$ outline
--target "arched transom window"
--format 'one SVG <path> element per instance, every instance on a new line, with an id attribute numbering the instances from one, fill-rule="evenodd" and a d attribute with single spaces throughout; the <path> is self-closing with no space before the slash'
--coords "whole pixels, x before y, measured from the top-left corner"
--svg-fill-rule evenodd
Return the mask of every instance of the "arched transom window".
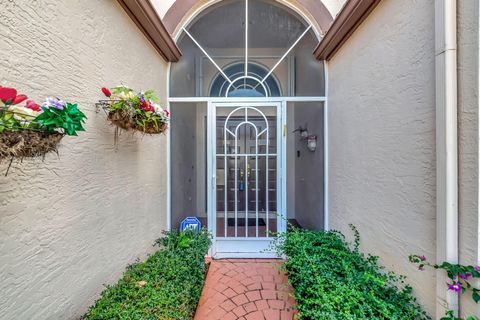
<path id="1" fill-rule="evenodd" d="M 172 64 L 170 84 L 170 97 L 272 97 L 305 96 L 325 96 L 325 79 L 323 62 L 317 61 L 312 54 L 318 39 L 311 25 L 292 10 L 272 0 L 225 0 L 205 10 L 183 29 L 177 42 L 184 56 L 178 63 Z"/>

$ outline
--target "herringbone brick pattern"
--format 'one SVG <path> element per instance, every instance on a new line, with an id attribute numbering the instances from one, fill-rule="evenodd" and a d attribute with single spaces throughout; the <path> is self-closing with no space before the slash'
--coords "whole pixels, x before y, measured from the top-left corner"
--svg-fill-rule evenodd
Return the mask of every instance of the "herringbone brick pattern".
<path id="1" fill-rule="evenodd" d="M 281 260 L 269 259 L 227 259 L 225 260 L 215 260 L 211 263 L 196 313 L 195 320 L 233 320 L 237 319 L 246 320 L 290 320 L 294 318 L 294 302 L 292 288 L 288 283 L 286 274 L 280 271 Z"/>

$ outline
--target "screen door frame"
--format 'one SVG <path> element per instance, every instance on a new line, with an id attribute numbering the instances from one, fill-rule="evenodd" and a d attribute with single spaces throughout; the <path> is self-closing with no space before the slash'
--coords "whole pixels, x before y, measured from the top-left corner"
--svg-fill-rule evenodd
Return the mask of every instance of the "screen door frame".
<path id="1" fill-rule="evenodd" d="M 276 253 L 271 247 L 273 237 L 217 237 L 217 199 L 217 184 L 216 169 L 217 167 L 216 142 L 217 110 L 220 108 L 227 108 L 248 107 L 260 109 L 267 107 L 274 107 L 276 111 L 277 151 L 277 173 L 276 177 L 277 189 L 277 208 L 276 212 L 277 216 L 277 232 L 286 232 L 286 213 L 285 213 L 286 201 L 286 103 L 279 101 L 234 101 L 230 98 L 227 102 L 217 102 L 209 101 L 207 115 L 207 204 L 208 228 L 213 237 L 213 241 L 210 254 L 215 258 L 270 258 L 277 257 Z"/>

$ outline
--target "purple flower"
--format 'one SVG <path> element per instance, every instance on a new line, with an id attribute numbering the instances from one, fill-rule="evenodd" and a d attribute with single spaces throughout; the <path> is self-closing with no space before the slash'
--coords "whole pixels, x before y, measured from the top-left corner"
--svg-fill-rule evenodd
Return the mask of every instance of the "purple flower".
<path id="1" fill-rule="evenodd" d="M 62 101 L 55 98 L 49 97 L 51 98 L 46 98 L 46 100 L 43 104 L 43 106 L 48 108 L 52 107 L 61 110 L 65 107 L 65 102 Z"/>
<path id="2" fill-rule="evenodd" d="M 144 103 L 145 101 L 144 95 L 142 94 L 140 94 L 139 97 L 141 102 Z"/>
<path id="3" fill-rule="evenodd" d="M 425 261 L 428 259 L 424 256 L 426 255 L 423 255 L 419 257 L 421 261 Z"/>
<path id="4" fill-rule="evenodd" d="M 475 266 L 475 270 L 478 272 L 480 272 L 480 265 L 476 265 L 478 266 Z"/>
<path id="5" fill-rule="evenodd" d="M 461 279 L 466 280 L 468 280 L 472 275 L 473 274 L 466 272 L 468 273 L 462 274 L 464 273 L 461 273 L 458 275 Z"/>
<path id="6" fill-rule="evenodd" d="M 459 293 L 460 292 L 462 288 L 460 284 L 458 283 L 454 283 L 452 284 L 448 284 L 448 289 L 457 293 Z"/>

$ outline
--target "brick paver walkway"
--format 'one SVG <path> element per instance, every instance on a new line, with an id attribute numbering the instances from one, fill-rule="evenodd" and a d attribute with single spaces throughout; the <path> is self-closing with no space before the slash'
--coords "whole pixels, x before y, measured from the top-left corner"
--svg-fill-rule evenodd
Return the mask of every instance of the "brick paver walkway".
<path id="1" fill-rule="evenodd" d="M 195 320 L 233 320 L 237 319 L 248 320 L 264 319 L 269 320 L 290 320 L 294 318 L 294 312 L 293 308 L 294 302 L 291 286 L 287 284 L 287 276 L 278 269 L 283 261 L 270 259 L 226 259 L 224 260 L 215 260 L 211 263 L 196 313 Z"/>

